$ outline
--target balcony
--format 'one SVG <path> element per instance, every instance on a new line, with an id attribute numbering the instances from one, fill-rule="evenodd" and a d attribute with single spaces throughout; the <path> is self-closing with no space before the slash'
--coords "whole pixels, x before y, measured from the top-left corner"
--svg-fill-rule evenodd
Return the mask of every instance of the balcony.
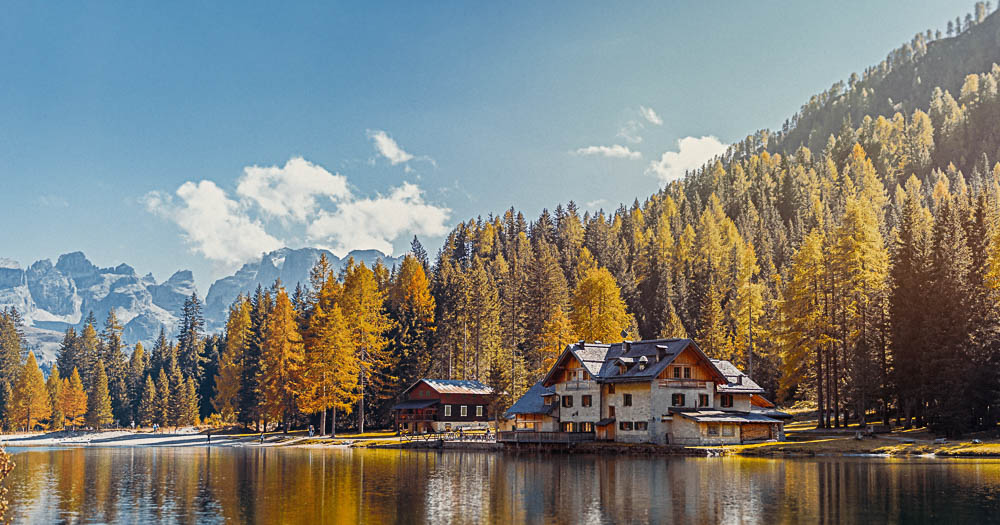
<path id="1" fill-rule="evenodd" d="M 596 381 L 592 380 L 579 380 L 577 381 L 569 381 L 561 384 L 564 390 L 570 391 L 589 390 L 593 390 L 597 389 L 597 385 Z"/>
<path id="2" fill-rule="evenodd" d="M 659 381 L 659 387 L 662 388 L 687 389 L 704 389 L 708 383 L 707 381 L 684 379 L 668 379 Z"/>
<path id="3" fill-rule="evenodd" d="M 595 432 L 544 432 L 522 431 L 505 431 L 498 433 L 498 441 L 506 443 L 571 443 L 595 441 Z"/>

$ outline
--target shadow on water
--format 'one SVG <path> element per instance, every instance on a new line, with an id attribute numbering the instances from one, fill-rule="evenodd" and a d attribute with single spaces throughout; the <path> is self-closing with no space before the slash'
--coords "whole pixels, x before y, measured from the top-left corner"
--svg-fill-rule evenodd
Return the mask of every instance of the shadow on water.
<path id="1" fill-rule="evenodd" d="M 483 452 L 311 449 L 109 447 L 52 449 L 11 448 L 17 466 L 8 481 L 15 523 L 438 523 L 763 523 L 987 523 L 1000 512 L 1000 460 L 965 460 L 856 458 L 781 459 L 507 455 Z"/>

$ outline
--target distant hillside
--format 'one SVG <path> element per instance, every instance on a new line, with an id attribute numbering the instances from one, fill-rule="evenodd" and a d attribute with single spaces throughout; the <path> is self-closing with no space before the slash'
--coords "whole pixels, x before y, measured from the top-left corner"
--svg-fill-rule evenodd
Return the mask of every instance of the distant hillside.
<path id="1" fill-rule="evenodd" d="M 977 8 L 980 12 L 967 18 L 971 26 L 954 36 L 942 35 L 940 30 L 917 33 L 911 41 L 892 51 L 880 64 L 870 67 L 861 75 L 854 74 L 847 82 L 839 81 L 827 90 L 810 98 L 797 114 L 787 121 L 783 129 L 770 137 L 768 150 L 780 152 L 791 152 L 803 145 L 814 151 L 822 150 L 831 135 L 836 135 L 847 118 L 856 127 L 865 115 L 891 117 L 896 111 L 908 115 L 917 109 L 926 109 L 930 103 L 933 90 L 937 87 L 957 94 L 966 76 L 989 71 L 994 63 L 1000 63 L 1000 16 L 996 12 L 986 15 L 983 5 Z"/>

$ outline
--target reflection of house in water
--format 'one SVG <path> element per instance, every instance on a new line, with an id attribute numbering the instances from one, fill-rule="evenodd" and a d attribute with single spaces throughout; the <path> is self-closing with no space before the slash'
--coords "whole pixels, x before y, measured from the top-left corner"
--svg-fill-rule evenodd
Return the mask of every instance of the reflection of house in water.
<path id="1" fill-rule="evenodd" d="M 609 344 L 578 342 L 567 347 L 544 378 L 515 403 L 506 414 L 510 431 L 501 435 L 503 441 L 527 442 L 604 440 L 608 441 L 688 445 L 745 443 L 783 438 L 783 418 L 787 417 L 761 396 L 763 389 L 728 361 L 709 359 L 691 339 L 663 339 Z"/>
<path id="2" fill-rule="evenodd" d="M 396 429 L 417 433 L 451 431 L 461 428 L 486 428 L 491 420 L 489 406 L 492 389 L 478 381 L 464 380 L 420 379 L 401 394 L 406 399 L 392 407 Z"/>

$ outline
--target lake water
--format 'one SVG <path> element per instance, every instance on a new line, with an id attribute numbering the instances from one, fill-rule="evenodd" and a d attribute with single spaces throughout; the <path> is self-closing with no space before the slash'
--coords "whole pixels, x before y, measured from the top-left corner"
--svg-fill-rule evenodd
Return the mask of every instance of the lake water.
<path id="1" fill-rule="evenodd" d="M 522 455 L 482 452 L 263 448 L 123 448 L 11 449 L 17 465 L 6 483 L 14 523 L 437 523 L 693 523 L 773 524 L 778 523 L 992 523 L 1000 521 L 1000 460 L 971 460 L 852 458 L 788 459 Z"/>

